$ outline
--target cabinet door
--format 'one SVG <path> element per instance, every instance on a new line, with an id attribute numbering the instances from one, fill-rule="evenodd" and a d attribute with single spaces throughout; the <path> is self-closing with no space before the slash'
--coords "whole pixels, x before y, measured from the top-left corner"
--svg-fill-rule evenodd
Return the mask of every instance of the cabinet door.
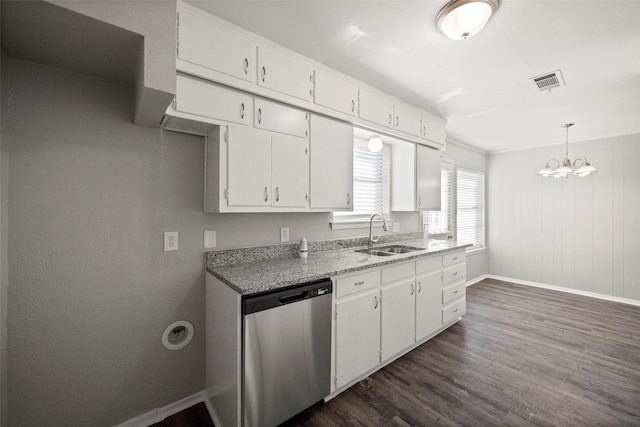
<path id="1" fill-rule="evenodd" d="M 203 117 L 217 121 L 229 122 L 239 124 L 248 125 L 251 110 L 252 98 L 244 93 L 224 88 L 217 85 L 199 80 L 178 75 L 176 79 L 176 87 L 175 110 Z"/>
<path id="2" fill-rule="evenodd" d="M 355 85 L 324 72 L 316 70 L 315 75 L 315 81 L 314 100 L 316 104 L 324 106 L 339 112 L 347 114 L 354 117 L 356 113 L 358 94 L 358 89 Z"/>
<path id="3" fill-rule="evenodd" d="M 352 210 L 353 171 L 353 129 L 351 125 L 329 119 L 312 114 L 310 120 L 310 207 L 316 209 Z"/>
<path id="4" fill-rule="evenodd" d="M 193 64 L 201 68 L 196 71 L 198 75 L 216 80 L 218 73 L 251 82 L 254 75 L 255 66 L 253 56 L 253 44 L 250 40 L 211 21 L 184 11 L 178 11 L 178 30 L 177 69 L 186 72 L 195 72 L 188 65 Z M 187 62 L 183 64 L 179 61 Z"/>
<path id="5" fill-rule="evenodd" d="M 336 303 L 336 385 L 338 389 L 377 366 L 380 362 L 379 358 L 380 344 L 380 299 L 378 290 L 374 290 Z"/>
<path id="6" fill-rule="evenodd" d="M 416 341 L 423 339 L 437 330 L 442 326 L 442 300 L 441 296 L 442 286 L 441 271 L 437 270 L 428 274 L 417 277 L 416 282 L 417 293 L 416 298 L 416 310 L 415 337 Z"/>
<path id="7" fill-rule="evenodd" d="M 415 337 L 415 284 L 413 280 L 408 281 L 382 288 L 381 337 L 381 350 L 382 360 L 384 361 L 397 354 L 414 343 Z"/>
<path id="8" fill-rule="evenodd" d="M 440 210 L 441 200 L 441 168 L 440 151 L 420 145 L 416 145 L 416 207 L 420 210 Z"/>
<path id="9" fill-rule="evenodd" d="M 227 159 L 228 163 L 228 205 L 233 206 L 267 206 L 271 204 L 271 137 L 269 133 L 250 128 L 234 127 L 229 127 Z"/>
<path id="10" fill-rule="evenodd" d="M 395 129 L 413 136 L 420 137 L 421 135 L 421 112 L 418 108 L 408 104 L 400 103 L 396 103 L 394 107 L 395 115 L 394 122 L 393 124 Z"/>
<path id="11" fill-rule="evenodd" d="M 388 128 L 392 128 L 393 114 L 393 102 L 382 95 L 364 90 L 360 90 L 359 95 L 359 118 L 369 121 Z"/>
<path id="12" fill-rule="evenodd" d="M 258 85 L 288 95 L 307 101 L 311 101 L 313 90 L 313 68 L 309 65 L 290 56 L 267 47 L 263 46 L 258 46 Z"/>
<path id="13" fill-rule="evenodd" d="M 422 139 L 428 140 L 435 143 L 442 148 L 446 148 L 446 121 L 427 112 L 422 112 L 422 126 L 421 135 Z"/>
<path id="14" fill-rule="evenodd" d="M 282 135 L 272 135 L 272 150 L 271 154 L 272 164 L 272 206 L 287 207 L 306 207 L 309 189 L 308 184 L 309 169 L 307 140 L 302 138 L 298 138 Z"/>
<path id="15" fill-rule="evenodd" d="M 257 128 L 304 138 L 308 137 L 308 114 L 304 111 L 261 99 L 257 98 L 254 101 L 254 126 Z"/>

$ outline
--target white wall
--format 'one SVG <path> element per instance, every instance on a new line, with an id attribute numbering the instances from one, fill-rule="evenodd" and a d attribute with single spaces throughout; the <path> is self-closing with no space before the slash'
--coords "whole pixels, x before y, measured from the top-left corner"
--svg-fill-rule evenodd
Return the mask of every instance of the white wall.
<path id="1" fill-rule="evenodd" d="M 640 134 L 569 144 L 569 157 L 586 156 L 599 171 L 594 175 L 582 178 L 556 179 L 540 177 L 537 173 L 549 158 L 563 157 L 563 145 L 490 155 L 488 183 L 488 218 L 489 274 L 640 301 L 640 265 L 638 258 L 640 235 L 640 170 L 637 166 L 640 156 Z"/>
<path id="2" fill-rule="evenodd" d="M 460 167 L 485 172 L 485 178 L 487 174 L 487 157 L 485 153 L 465 146 L 448 141 L 446 151 L 443 156 L 454 161 L 457 167 Z M 476 252 L 467 255 L 467 272 L 466 270 L 467 282 L 488 274 L 488 257 L 487 250 Z M 488 250 L 492 250 L 489 246 Z"/>

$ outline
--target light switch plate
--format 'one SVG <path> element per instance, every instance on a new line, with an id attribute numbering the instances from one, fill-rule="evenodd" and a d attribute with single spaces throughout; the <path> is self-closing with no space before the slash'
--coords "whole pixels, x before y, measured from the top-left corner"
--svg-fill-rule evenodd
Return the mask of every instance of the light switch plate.
<path id="1" fill-rule="evenodd" d="M 212 230 L 207 230 L 209 231 L 204 231 L 204 247 L 205 249 L 214 248 L 216 247 L 216 231 Z"/>
<path id="2" fill-rule="evenodd" d="M 281 235 L 281 243 L 288 242 L 289 240 L 289 229 L 288 227 L 284 227 L 280 229 Z"/>
<path id="3" fill-rule="evenodd" d="M 164 251 L 178 251 L 178 233 L 179 232 L 176 231 L 172 232 L 164 232 Z"/>

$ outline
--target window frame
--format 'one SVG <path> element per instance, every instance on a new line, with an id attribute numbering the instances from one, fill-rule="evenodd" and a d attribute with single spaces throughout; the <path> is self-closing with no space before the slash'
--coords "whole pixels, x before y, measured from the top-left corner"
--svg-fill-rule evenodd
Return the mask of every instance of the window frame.
<path id="1" fill-rule="evenodd" d="M 467 247 L 467 252 L 479 251 L 486 249 L 486 242 L 485 238 L 486 230 L 485 210 L 486 200 L 486 176 L 485 172 L 472 169 L 457 167 L 456 172 L 456 232 L 455 236 L 458 243 L 465 243 L 460 241 L 459 232 L 461 228 L 459 224 L 461 211 L 460 204 L 460 196 L 464 197 L 464 192 L 461 193 L 459 186 L 461 175 L 464 179 L 465 174 L 470 175 L 474 175 L 480 178 L 479 182 L 479 194 L 477 195 L 478 201 L 476 225 L 480 230 L 476 232 L 477 242 L 470 247 Z M 467 209 L 471 208 L 462 208 L 462 210 Z"/>
<path id="2" fill-rule="evenodd" d="M 441 160 L 441 178 L 444 173 L 450 174 L 449 179 L 449 188 L 441 187 L 441 206 L 444 199 L 446 197 L 444 191 L 449 190 L 449 211 L 447 217 L 448 232 L 434 233 L 429 232 L 429 214 L 433 212 L 442 212 L 442 210 L 438 211 L 423 211 L 422 220 L 423 229 L 427 236 L 428 237 L 452 239 L 455 235 L 456 229 L 456 169 L 455 163 L 453 160 L 443 157 Z"/>

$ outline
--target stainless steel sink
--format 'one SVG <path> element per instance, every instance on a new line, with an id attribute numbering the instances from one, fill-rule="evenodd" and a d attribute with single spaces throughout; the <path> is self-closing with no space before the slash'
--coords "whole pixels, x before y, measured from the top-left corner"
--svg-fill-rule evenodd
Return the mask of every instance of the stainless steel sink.
<path id="1" fill-rule="evenodd" d="M 422 248 L 412 247 L 408 246 L 394 245 L 395 246 L 390 246 L 371 249 L 366 249 L 356 250 L 356 252 L 363 253 L 370 255 L 381 256 L 390 256 L 412 252 L 422 250 Z"/>
<path id="2" fill-rule="evenodd" d="M 390 256 L 397 255 L 397 253 L 382 251 L 374 249 L 362 249 L 360 250 L 356 250 L 355 252 L 378 256 Z"/>

